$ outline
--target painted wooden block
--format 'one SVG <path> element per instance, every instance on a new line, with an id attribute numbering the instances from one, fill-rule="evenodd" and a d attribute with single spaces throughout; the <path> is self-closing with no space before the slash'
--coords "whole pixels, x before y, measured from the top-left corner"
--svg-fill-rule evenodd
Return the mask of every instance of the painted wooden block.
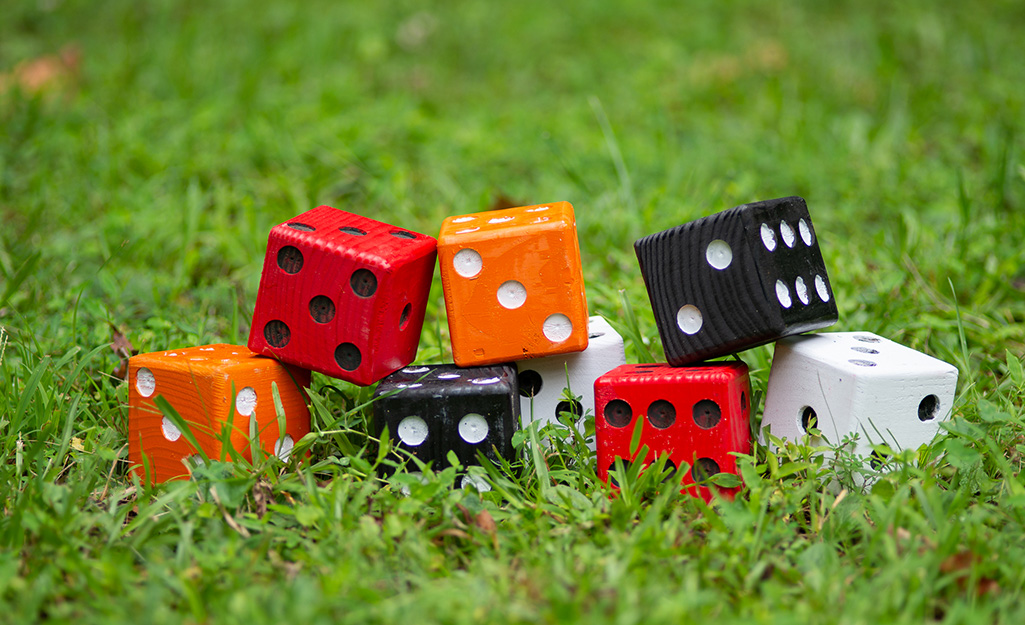
<path id="1" fill-rule="evenodd" d="M 261 449 L 287 460 L 295 443 L 310 431 L 310 418 L 305 393 L 310 381 L 310 372 L 255 354 L 243 346 L 215 344 L 136 355 L 129 359 L 129 460 L 133 470 L 143 478 L 148 468 L 153 483 L 189 477 L 182 460 L 198 453 L 175 424 L 161 413 L 154 403 L 156 397 L 163 396 L 187 423 L 198 444 L 209 458 L 230 459 L 223 445 L 225 428 L 230 446 L 250 460 L 250 420 L 255 419 Z M 272 388 L 275 382 L 285 412 L 285 433 L 279 430 Z"/>
<path id="2" fill-rule="evenodd" d="M 521 418 L 524 427 L 536 420 L 540 426 L 556 421 L 561 412 L 571 412 L 579 417 L 578 430 L 584 432 L 582 420 L 586 409 L 594 407 L 594 382 L 599 376 L 625 363 L 624 343 L 622 338 L 605 319 L 599 316 L 591 316 L 588 323 L 588 346 L 584 351 L 519 361 L 516 365 L 518 369 Z M 567 387 L 574 396 L 581 396 L 581 401 L 567 399 Z M 590 449 L 596 449 L 592 436 L 588 441 Z"/>
<path id="3" fill-rule="evenodd" d="M 253 351 L 359 385 L 370 385 L 411 362 L 416 356 L 436 258 L 436 241 L 431 237 L 322 205 L 271 229 L 248 345 Z"/>
<path id="4" fill-rule="evenodd" d="M 439 263 L 455 364 L 462 366 L 479 366 L 584 350 L 587 345 L 587 309 L 573 207 L 566 202 L 524 207 L 445 218 L 438 240 Z"/>
<path id="5" fill-rule="evenodd" d="M 939 431 L 939 424 L 950 417 L 959 373 L 954 366 L 869 332 L 843 332 L 790 337 L 777 343 L 768 383 L 762 427 L 777 437 L 793 440 L 801 439 L 812 426 L 817 427 L 829 443 L 838 444 L 848 434 L 859 433 L 859 440 L 853 452 L 864 457 L 872 457 L 871 444 L 884 444 L 895 450 L 918 447 L 931 441 Z"/>
<path id="6" fill-rule="evenodd" d="M 461 368 L 452 365 L 426 365 L 406 367 L 383 379 L 376 388 L 372 405 L 374 432 L 380 438 L 386 426 L 390 437 L 395 444 L 425 462 L 433 461 L 435 469 L 448 466 L 447 453 L 453 451 L 462 465 L 478 465 L 477 453 L 497 462 L 500 458 L 513 459 L 512 435 L 518 429 L 519 413 L 516 371 L 511 365 Z"/>
<path id="7" fill-rule="evenodd" d="M 743 205 L 639 239 L 634 244 L 668 362 L 676 366 L 733 353 L 796 334 L 826 327 L 838 321 L 838 313 L 815 232 L 804 199 L 789 197 Z"/>
<path id="8" fill-rule="evenodd" d="M 711 501 L 713 494 L 708 487 L 697 487 L 692 485 L 719 472 L 737 473 L 735 453 L 748 454 L 751 449 L 750 416 L 750 386 L 747 366 L 738 360 L 680 367 L 657 364 L 623 365 L 601 376 L 595 383 L 595 401 L 598 477 L 609 482 L 616 458 L 629 462 L 641 461 L 646 466 L 665 453 L 670 456 L 666 466 L 675 468 L 687 465 L 692 469 L 677 475 L 682 491 Z M 638 450 L 647 447 L 647 454 L 641 459 L 630 454 L 631 440 L 639 420 L 642 428 Z M 739 489 L 716 488 L 725 496 L 730 497 Z"/>

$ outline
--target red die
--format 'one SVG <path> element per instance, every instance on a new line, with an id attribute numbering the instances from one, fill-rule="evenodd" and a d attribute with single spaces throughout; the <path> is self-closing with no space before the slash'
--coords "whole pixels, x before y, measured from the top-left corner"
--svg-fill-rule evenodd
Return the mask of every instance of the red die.
<path id="1" fill-rule="evenodd" d="M 643 460 L 645 467 L 662 454 L 670 455 L 666 466 L 678 467 L 687 464 L 693 468 L 680 477 L 681 491 L 711 500 L 712 494 L 708 488 L 689 486 L 719 472 L 737 473 L 735 457 L 730 452 L 746 454 L 751 450 L 748 367 L 743 363 L 734 361 L 683 367 L 656 364 L 622 365 L 595 380 L 596 440 L 599 478 L 608 482 L 616 458 L 632 461 L 630 449 L 637 417 L 645 418 L 637 451 L 646 446 L 647 453 Z M 729 498 L 739 489 L 718 489 Z"/>
<path id="2" fill-rule="evenodd" d="M 276 226 L 271 231 L 247 347 L 256 352 L 360 385 L 369 385 L 410 363 L 416 355 L 436 259 L 436 239 L 323 205 Z"/>

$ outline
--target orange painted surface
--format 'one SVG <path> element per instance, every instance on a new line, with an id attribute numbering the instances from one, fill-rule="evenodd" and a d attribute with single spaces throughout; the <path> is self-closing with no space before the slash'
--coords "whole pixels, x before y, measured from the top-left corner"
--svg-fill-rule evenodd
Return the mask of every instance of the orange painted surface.
<path id="1" fill-rule="evenodd" d="M 438 251 L 442 281 L 455 364 L 463 367 L 509 362 L 523 359 L 585 350 L 588 337 L 588 314 L 573 207 L 567 202 L 554 203 L 450 217 L 444 220 L 438 239 Z"/>
<path id="2" fill-rule="evenodd" d="M 188 424 L 199 445 L 211 459 L 231 459 L 228 450 L 222 444 L 224 428 L 228 427 L 227 442 L 250 461 L 249 427 L 250 417 L 255 415 L 261 448 L 269 454 L 275 454 L 275 444 L 286 435 L 297 443 L 311 428 L 305 393 L 310 381 L 309 372 L 254 353 L 244 346 L 216 344 L 137 355 L 129 359 L 129 459 L 133 471 L 145 477 L 144 457 L 154 483 L 188 477 L 188 470 L 181 460 L 197 452 L 170 421 L 166 421 L 154 402 L 156 396 L 164 396 Z M 271 383 L 276 383 L 285 414 L 285 433 L 279 434 Z"/>

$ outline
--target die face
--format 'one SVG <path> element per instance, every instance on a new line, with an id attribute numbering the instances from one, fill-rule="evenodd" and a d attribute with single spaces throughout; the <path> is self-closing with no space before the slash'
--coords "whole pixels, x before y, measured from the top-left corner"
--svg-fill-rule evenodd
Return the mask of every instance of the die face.
<path id="1" fill-rule="evenodd" d="M 539 427 L 557 420 L 559 414 L 564 411 L 579 415 L 578 429 L 583 434 L 583 417 L 585 410 L 594 406 L 594 382 L 599 376 L 625 363 L 623 338 L 600 315 L 589 318 L 588 346 L 584 351 L 521 361 L 516 363 L 518 371 L 521 421 L 524 428 L 534 421 L 539 421 Z M 566 398 L 566 388 L 575 396 L 582 397 L 577 403 Z M 589 449 L 595 450 L 595 443 L 592 437 L 588 442 Z"/>
<path id="2" fill-rule="evenodd" d="M 815 424 L 829 443 L 838 444 L 847 435 L 857 432 L 860 436 L 853 453 L 867 457 L 873 454 L 872 444 L 886 444 L 895 450 L 916 448 L 931 441 L 939 431 L 940 423 L 950 417 L 956 390 L 958 369 L 944 362 L 868 332 L 846 332 L 786 338 L 777 344 L 768 385 L 762 429 L 769 428 L 775 437 L 797 440 L 806 435 L 808 428 Z"/>
<path id="3" fill-rule="evenodd" d="M 181 460 L 198 452 L 179 429 L 159 411 L 154 402 L 157 396 L 164 396 L 187 423 L 198 444 L 208 457 L 218 459 L 229 456 L 221 443 L 227 427 L 229 444 L 250 461 L 249 420 L 255 418 L 261 449 L 287 459 L 293 444 L 308 433 L 310 425 L 304 390 L 309 384 L 309 372 L 260 356 L 241 346 L 217 344 L 133 356 L 129 362 L 129 458 L 134 470 L 143 477 L 147 464 L 154 483 L 188 476 Z M 285 433 L 280 433 L 273 398 L 273 385 L 277 386 L 285 415 Z"/>
<path id="4" fill-rule="evenodd" d="M 573 208 L 567 201 L 550 204 L 450 217 L 443 222 L 438 242 L 438 255 L 454 359 L 459 366 L 477 366 L 580 351 L 587 347 L 587 306 Z"/>
<path id="5" fill-rule="evenodd" d="M 199 446 L 210 457 L 220 457 L 221 445 L 217 424 L 223 422 L 228 409 L 226 394 L 220 380 L 212 379 L 202 371 L 194 377 L 186 364 L 183 368 L 178 362 L 189 363 L 183 349 L 133 356 L 129 360 L 129 462 L 139 476 L 145 479 L 147 468 L 152 483 L 160 483 L 173 479 L 188 478 L 188 472 L 182 460 L 198 452 L 182 434 L 179 428 L 163 415 L 153 401 L 158 396 L 163 395 L 186 421 Z"/>
<path id="6" fill-rule="evenodd" d="M 837 311 L 816 237 L 803 199 L 794 197 L 743 205 L 639 239 L 634 244 L 668 362 L 677 366 L 741 351 L 788 335 L 828 326 L 837 320 Z"/>
<path id="7" fill-rule="evenodd" d="M 680 477 L 681 491 L 711 499 L 713 495 L 708 487 L 693 487 L 695 471 L 700 479 L 719 472 L 737 473 L 735 453 L 750 454 L 750 387 L 747 367 L 741 361 L 685 367 L 672 367 L 658 364 L 626 365 L 617 368 L 600 377 L 595 383 L 595 400 L 598 478 L 609 481 L 616 458 L 650 464 L 660 455 L 668 454 L 673 467 L 689 465 L 693 468 Z M 642 420 L 639 450 L 646 446 L 648 451 L 644 458 L 634 458 L 630 452 L 631 442 L 637 422 Z M 738 489 L 718 489 L 720 493 L 730 498 Z"/>
<path id="8" fill-rule="evenodd" d="M 357 384 L 368 385 L 414 360 L 423 324 L 436 255 L 436 241 L 431 237 L 322 205 L 271 229 L 248 346 L 254 351 Z"/>
<path id="9" fill-rule="evenodd" d="M 517 382 L 515 369 L 510 366 L 460 368 L 453 365 L 427 365 L 406 367 L 383 379 L 375 390 L 373 403 L 374 427 L 377 436 L 381 436 L 386 425 L 393 442 L 425 462 L 434 461 L 436 467 L 448 465 L 447 454 L 452 450 L 464 466 L 478 464 L 477 454 L 482 453 L 493 461 L 513 458 L 512 436 L 519 422 L 519 405 L 516 395 Z"/>
<path id="10" fill-rule="evenodd" d="M 744 205 L 738 209 L 745 221 L 745 237 L 747 246 L 753 249 L 752 258 L 759 273 L 765 299 L 778 304 L 785 335 L 798 334 L 827 326 L 838 321 L 838 312 L 813 225 L 804 199 L 795 196 Z"/>

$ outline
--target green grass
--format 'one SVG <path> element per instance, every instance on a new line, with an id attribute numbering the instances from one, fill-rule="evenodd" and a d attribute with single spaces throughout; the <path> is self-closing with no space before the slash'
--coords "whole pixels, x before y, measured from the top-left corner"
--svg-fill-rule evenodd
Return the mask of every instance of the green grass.
<path id="1" fill-rule="evenodd" d="M 1021 359 L 1025 349 L 1025 67 L 1020 57 L 1025 12 L 1020 2 L 642 3 L 628 8 L 612 2 L 517 3 L 157 2 L 5 2 L 0 21 L 0 73 L 75 42 L 81 51 L 81 73 L 38 95 L 7 89 L 0 97 L 0 433 L 0 622 L 388 623 L 411 618 L 424 622 L 666 622 L 823 623 L 1022 622 L 1025 578 L 1025 378 Z M 961 371 L 957 404 L 945 439 L 898 457 L 867 491 L 853 485 L 872 469 L 843 454 L 828 463 L 801 445 L 744 459 L 745 490 L 736 501 L 707 505 L 660 489 L 658 475 L 625 476 L 622 496 L 609 498 L 583 448 L 567 439 L 545 456 L 524 449 L 516 464 L 488 469 L 495 489 L 482 495 L 456 488 L 457 471 L 376 479 L 382 458 L 366 435 L 366 391 L 317 376 L 312 393 L 315 435 L 304 466 L 208 464 L 193 481 L 147 489 L 126 474 L 126 385 L 114 375 L 119 358 L 107 347 L 116 328 L 142 352 L 219 341 L 245 343 L 269 227 L 322 202 L 434 235 L 444 216 L 486 209 L 500 196 L 525 204 L 567 199 L 576 207 L 590 308 L 625 328 L 630 361 L 662 354 L 631 246 L 637 237 L 743 202 L 801 194 L 812 211 L 841 314 L 836 330 L 873 331 L 956 364 Z M 418 360 L 448 361 L 447 327 L 436 279 Z M 757 397 L 764 392 L 772 348 L 747 351 Z"/>

